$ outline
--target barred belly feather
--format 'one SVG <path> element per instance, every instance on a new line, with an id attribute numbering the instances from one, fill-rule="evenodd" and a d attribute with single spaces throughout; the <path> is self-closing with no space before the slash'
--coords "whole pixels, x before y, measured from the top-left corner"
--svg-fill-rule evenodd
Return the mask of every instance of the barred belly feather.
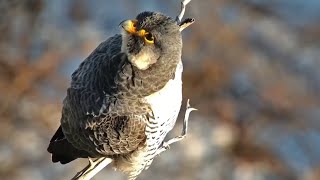
<path id="1" fill-rule="evenodd" d="M 182 98 L 182 81 L 181 77 L 183 68 L 181 60 L 176 69 L 175 78 L 171 80 L 166 84 L 164 88 L 157 92 L 146 97 L 146 101 L 150 104 L 154 114 L 154 119 L 151 118 L 147 124 L 146 129 L 146 133 L 147 139 L 146 141 L 148 152 L 145 157 L 147 161 L 146 168 L 150 165 L 159 146 L 160 146 L 168 132 L 172 129 L 175 124 L 178 114 L 180 110 Z"/>
<path id="2" fill-rule="evenodd" d="M 148 96 L 143 99 L 150 104 L 154 114 L 154 118 L 150 118 L 147 124 L 145 133 L 146 133 L 147 138 L 144 146 L 141 147 L 128 156 L 123 156 L 119 157 L 115 163 L 115 167 L 120 169 L 122 171 L 129 173 L 129 180 L 134 180 L 136 176 L 140 174 L 142 170 L 147 169 L 151 164 L 156 155 L 157 150 L 164 140 L 164 139 L 167 134 L 174 126 L 180 110 L 182 98 L 182 79 L 181 79 L 183 68 L 182 62 L 180 61 L 176 69 L 175 75 L 174 79 L 169 80 L 165 86 L 159 91 Z"/>

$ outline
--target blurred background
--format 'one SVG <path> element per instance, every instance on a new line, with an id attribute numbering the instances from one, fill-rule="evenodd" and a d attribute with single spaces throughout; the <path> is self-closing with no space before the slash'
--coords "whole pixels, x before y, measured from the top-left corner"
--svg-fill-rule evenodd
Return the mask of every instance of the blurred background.
<path id="1" fill-rule="evenodd" d="M 190 115 L 189 133 L 187 139 L 171 146 L 170 150 L 157 157 L 149 170 L 144 171 L 140 176 L 139 180 L 316 180 L 320 179 L 320 25 L 320 0 L 194 0 L 188 5 L 185 17 L 192 17 L 196 19 L 195 23 L 183 32 L 184 92 L 184 100 L 191 98 L 191 105 L 200 110 Z M 59 126 L 61 106 L 69 84 L 71 74 L 98 44 L 119 31 L 118 24 L 125 19 L 132 19 L 143 10 L 160 11 L 175 18 L 180 9 L 180 0 L 139 0 L 135 1 L 71 0 L 1 0 L 0 6 L 0 179 L 21 180 L 45 180 L 69 179 L 87 164 L 87 160 L 78 160 L 64 166 L 51 163 L 50 155 L 46 151 L 49 140 Z M 124 180 L 126 176 L 107 167 L 93 179 Z M 181 133 L 181 116 L 176 126 L 170 135 L 172 137 Z"/>

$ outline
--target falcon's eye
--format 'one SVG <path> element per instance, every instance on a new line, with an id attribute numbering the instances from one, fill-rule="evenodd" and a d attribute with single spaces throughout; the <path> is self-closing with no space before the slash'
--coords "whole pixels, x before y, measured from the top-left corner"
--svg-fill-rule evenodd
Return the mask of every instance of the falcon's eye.
<path id="1" fill-rule="evenodd" d="M 152 44 L 154 43 L 154 38 L 152 34 L 150 33 L 146 33 L 144 37 L 145 42 Z"/>

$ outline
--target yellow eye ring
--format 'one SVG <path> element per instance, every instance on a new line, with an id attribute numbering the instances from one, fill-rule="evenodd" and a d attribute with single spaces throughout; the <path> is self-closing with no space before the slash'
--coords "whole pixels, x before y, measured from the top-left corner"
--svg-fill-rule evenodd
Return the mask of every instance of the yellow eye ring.
<path id="1" fill-rule="evenodd" d="M 152 34 L 150 33 L 146 33 L 144 36 L 145 43 L 146 42 L 150 44 L 154 44 L 154 38 Z"/>

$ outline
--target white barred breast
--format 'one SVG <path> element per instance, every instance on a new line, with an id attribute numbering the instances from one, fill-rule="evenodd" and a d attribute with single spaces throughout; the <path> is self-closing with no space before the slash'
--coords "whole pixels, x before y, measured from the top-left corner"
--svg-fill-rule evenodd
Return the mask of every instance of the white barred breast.
<path id="1" fill-rule="evenodd" d="M 147 153 L 145 156 L 147 162 L 146 169 L 150 165 L 154 157 L 157 150 L 163 141 L 168 132 L 172 129 L 175 124 L 178 115 L 180 110 L 182 99 L 182 76 L 183 66 L 181 60 L 177 66 L 174 79 L 169 80 L 163 89 L 144 98 L 150 104 L 154 114 L 154 119 L 150 119 L 148 125 L 147 123 L 146 132 L 147 139 L 146 141 Z"/>

